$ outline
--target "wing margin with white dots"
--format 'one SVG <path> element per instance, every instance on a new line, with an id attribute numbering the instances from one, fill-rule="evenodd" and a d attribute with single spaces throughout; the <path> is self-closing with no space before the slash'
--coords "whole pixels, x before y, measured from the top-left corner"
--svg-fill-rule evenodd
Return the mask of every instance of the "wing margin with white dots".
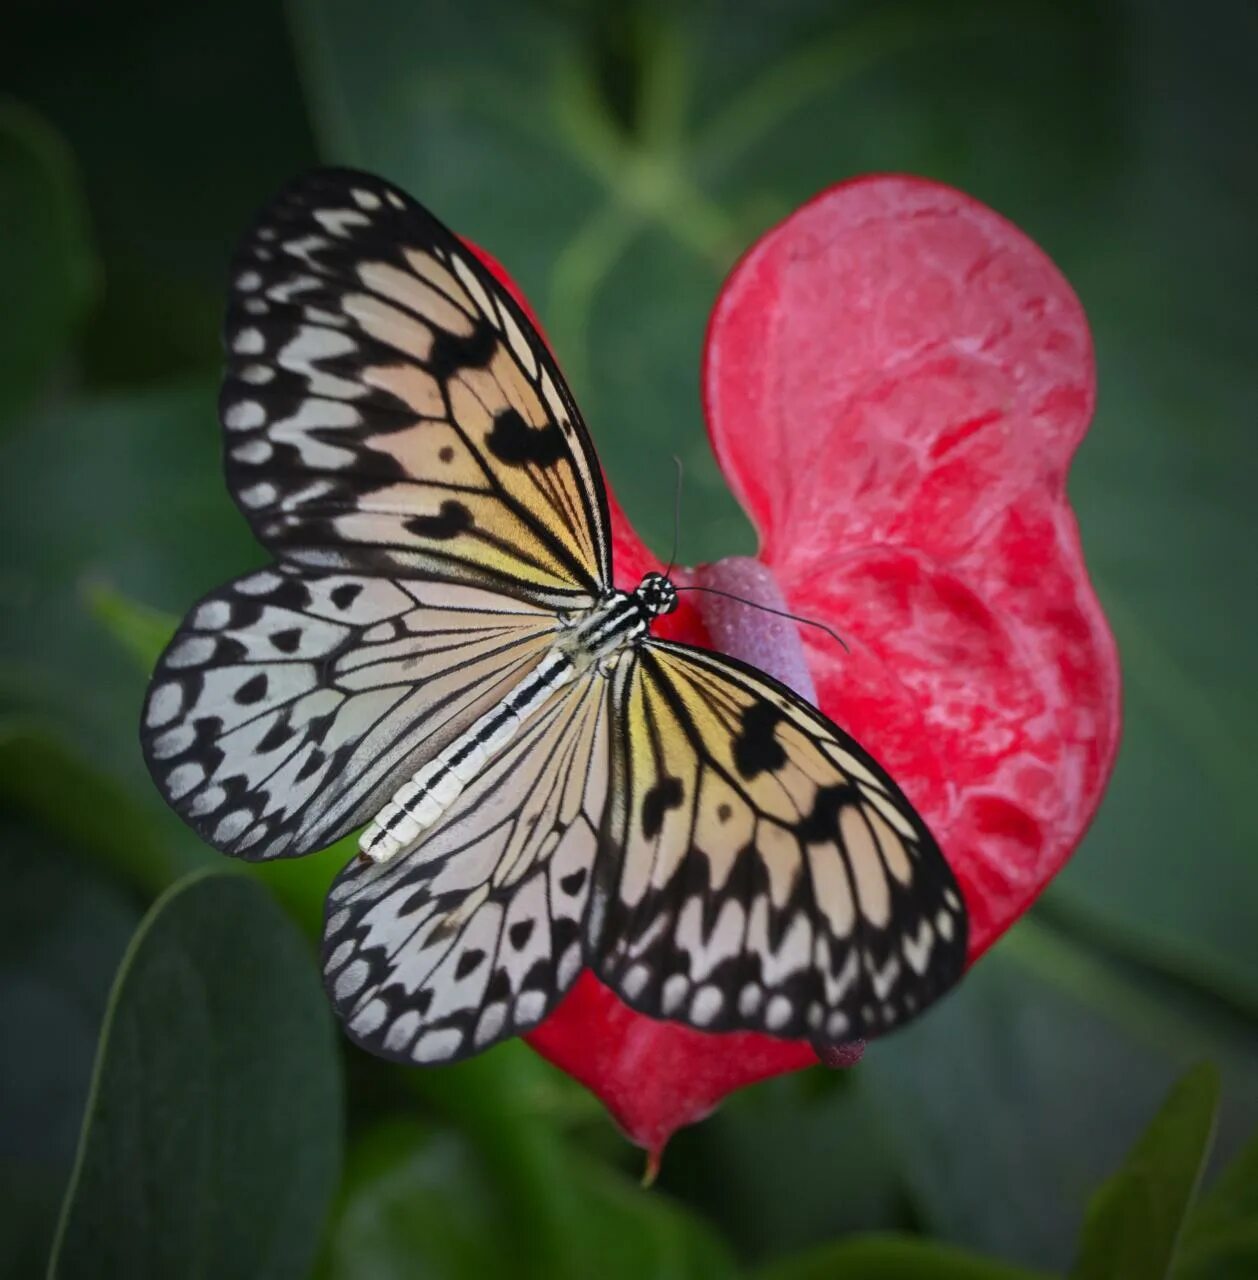
<path id="1" fill-rule="evenodd" d="M 751 1030 L 828 1045 L 878 1035 L 914 1017 L 955 983 L 966 957 L 967 916 L 957 883 L 923 821 L 884 770 L 843 731 L 772 678 L 728 657 L 680 644 L 651 640 L 617 680 L 619 753 L 624 762 L 626 822 L 615 876 L 600 867 L 599 880 L 611 883 L 591 946 L 594 971 L 632 1007 L 651 1016 L 682 1021 L 708 1031 Z"/>
<path id="2" fill-rule="evenodd" d="M 354 860 L 340 873 L 327 898 L 323 948 L 324 982 L 348 1035 L 370 1052 L 402 1062 L 432 1064 L 456 1060 L 538 1025 L 572 983 L 585 963 L 585 918 L 610 789 L 610 683 L 594 671 L 556 693 L 469 785 L 439 822 L 384 865 Z"/>
<path id="3" fill-rule="evenodd" d="M 408 776 L 494 704 L 543 657 L 561 623 L 551 610 L 464 584 L 322 572 L 282 563 L 244 576 L 210 594 L 191 610 L 157 663 L 141 716 L 141 742 L 150 773 L 168 803 L 207 841 L 222 851 L 251 861 L 296 856 L 324 847 L 368 820 Z"/>
<path id="4" fill-rule="evenodd" d="M 318 566 L 370 572 L 439 574 L 545 598 L 556 607 L 593 600 L 611 579 L 606 495 L 593 445 L 553 358 L 523 311 L 473 254 L 423 207 L 386 181 L 349 170 L 316 170 L 287 185 L 264 211 L 236 253 L 224 338 L 229 362 L 220 400 L 228 484 L 255 532 L 272 552 Z"/>

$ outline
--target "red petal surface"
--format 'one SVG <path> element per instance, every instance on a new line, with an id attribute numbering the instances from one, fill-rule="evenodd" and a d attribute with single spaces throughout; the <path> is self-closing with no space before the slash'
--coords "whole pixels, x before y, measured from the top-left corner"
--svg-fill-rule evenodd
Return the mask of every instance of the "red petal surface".
<path id="1" fill-rule="evenodd" d="M 1027 906 L 1074 848 L 1097 804 L 1117 748 L 1119 683 L 1114 645 L 1088 582 L 1063 483 L 1069 459 L 1092 414 L 1094 382 L 1090 337 L 1078 300 L 1049 260 L 1013 226 L 961 193 L 917 179 L 875 176 L 831 188 L 761 239 L 731 275 L 717 304 L 708 337 L 704 389 L 712 443 L 727 477 L 762 533 L 762 553 L 794 610 L 831 623 L 853 647 L 850 657 L 804 630 L 820 706 L 874 751 L 925 815 L 959 877 L 972 918 L 971 959 L 981 953 Z M 758 1079 L 817 1062 L 811 1047 L 748 1034 L 710 1035 L 637 1016 L 587 972 L 529 1043 L 599 1095 L 632 1139 L 658 1154 L 674 1129 L 701 1118 L 728 1092 Z M 655 562 L 611 499 L 618 584 L 632 587 Z M 704 629 L 687 601 L 668 633 L 703 644 Z M 526 308 L 527 304 L 497 263 L 481 256 Z M 834 1063 L 855 1060 L 856 1052 L 829 1054 Z"/>
<path id="2" fill-rule="evenodd" d="M 984 951 L 1028 906 L 1077 845 L 1108 780 L 1119 735 L 1119 671 L 1114 643 L 1089 583 L 1064 485 L 1069 461 L 1092 416 L 1095 388 L 1090 336 L 1081 306 L 1057 268 L 1016 227 L 975 201 L 947 187 L 908 177 L 869 177 L 830 188 L 763 238 L 739 264 L 718 301 L 709 332 L 704 390 L 711 438 L 724 472 L 760 530 L 762 553 L 794 610 L 828 622 L 849 640 L 851 657 L 805 634 L 821 707 L 874 751 L 923 813 L 959 878 L 971 915 L 970 959 Z"/>

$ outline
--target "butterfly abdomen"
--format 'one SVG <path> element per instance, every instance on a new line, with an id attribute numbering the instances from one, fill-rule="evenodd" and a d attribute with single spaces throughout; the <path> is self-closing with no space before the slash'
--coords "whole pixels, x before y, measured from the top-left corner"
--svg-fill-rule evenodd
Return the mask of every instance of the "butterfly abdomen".
<path id="1" fill-rule="evenodd" d="M 439 820 L 490 759 L 513 739 L 530 713 L 540 707 L 550 695 L 585 673 L 594 664 L 617 653 L 647 632 L 651 610 L 634 594 L 615 592 L 572 624 L 534 670 L 504 700 L 410 777 L 364 831 L 359 843 L 362 855 L 376 863 L 388 861 Z"/>

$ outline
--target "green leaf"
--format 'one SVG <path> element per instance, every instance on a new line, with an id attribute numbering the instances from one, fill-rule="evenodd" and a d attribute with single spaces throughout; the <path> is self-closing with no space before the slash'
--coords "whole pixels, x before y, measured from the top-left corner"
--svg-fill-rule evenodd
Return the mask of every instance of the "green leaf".
<path id="1" fill-rule="evenodd" d="M 153 820 L 113 779 L 91 767 L 60 742 L 49 726 L 31 718 L 11 716 L 0 721 L 0 798 L 9 809 L 56 836 L 60 843 L 83 853 L 111 869 L 131 885 L 154 894 L 166 886 L 174 873 L 174 862 L 159 841 Z"/>
<path id="2" fill-rule="evenodd" d="M 466 1139 L 452 1130 L 434 1130 L 411 1119 L 396 1119 L 368 1131 L 357 1141 L 348 1158 L 341 1203 L 336 1215 L 321 1280 L 354 1280 L 367 1274 L 375 1280 L 407 1280 L 411 1277 L 475 1277 L 510 1274 L 517 1253 L 501 1234 L 498 1193 Z"/>
<path id="3" fill-rule="evenodd" d="M 1258 1126 L 1258 1054 L 1251 1027 L 1184 1000 L 1183 994 L 1136 980 L 1030 921 L 1023 921 L 929 1017 L 870 1047 L 854 1075 L 860 1089 L 869 1091 L 923 1224 L 944 1239 L 1028 1265 L 1063 1269 L 1069 1265 L 1087 1205 L 1100 1182 L 1117 1168 L 1176 1079 L 1205 1056 L 1220 1062 L 1224 1083 L 1219 1146 L 1228 1155 Z"/>
<path id="4" fill-rule="evenodd" d="M 555 1219 L 556 1234 L 548 1240 L 512 1202 L 516 1189 L 478 1137 L 398 1119 L 370 1131 L 354 1148 L 326 1262 L 326 1280 L 349 1280 L 362 1274 L 389 1280 L 423 1276 L 466 1277 L 513 1274 L 580 1279 L 592 1275 L 633 1280 L 646 1275 L 661 1280 L 715 1280 L 734 1271 L 729 1253 L 699 1221 L 664 1195 L 645 1191 L 619 1174 L 567 1148 L 553 1133 L 536 1130 L 551 1158 L 549 1182 L 532 1189 L 532 1200 Z M 536 1127 L 527 1117 L 502 1120 L 507 1127 Z"/>
<path id="5" fill-rule="evenodd" d="M 1199 1198 L 1188 1220 L 1181 1241 L 1175 1272 L 1176 1280 L 1244 1280 L 1258 1274 L 1258 1139 L 1257 1135 Z"/>
<path id="6" fill-rule="evenodd" d="M 178 619 L 169 613 L 146 606 L 130 599 L 109 584 L 97 583 L 87 587 L 87 599 L 91 613 L 125 650 L 135 659 L 146 674 L 154 667 L 161 653 L 177 629 Z"/>
<path id="7" fill-rule="evenodd" d="M 77 174 L 64 141 L 38 113 L 13 103 L 0 102 L 0 245 L 0 280 L 4 280 L 4 304 L 0 311 L 0 429 L 4 428 L 47 382 L 57 362 L 64 358 L 95 292 L 96 271 Z"/>
<path id="8" fill-rule="evenodd" d="M 1219 1102 L 1220 1084 L 1216 1067 L 1202 1063 L 1176 1084 L 1160 1111 L 1124 1163 L 1092 1199 L 1083 1231 L 1078 1259 L 1071 1273 L 1073 1280 L 1161 1280 L 1172 1273 L 1181 1234 L 1198 1189 L 1211 1148 Z"/>
<path id="9" fill-rule="evenodd" d="M 1038 1280 L 1043 1280 L 1045 1273 L 1030 1271 L 944 1245 L 904 1236 L 873 1235 L 851 1238 L 779 1261 L 754 1273 L 755 1280 Z"/>
<path id="10" fill-rule="evenodd" d="M 180 882 L 155 904 L 133 939 L 115 982 L 105 1023 L 75 1172 L 64 1207 L 50 1274 L 58 1277 L 207 1275 L 306 1276 L 310 1267 L 340 1164 L 340 1080 L 330 1015 L 307 944 L 264 891 L 242 875 L 197 875 Z"/>
<path id="11" fill-rule="evenodd" d="M 70 856 L 45 834 L 6 817 L 0 820 L 0 985 L 0 1067 L 0 1278 L 18 1280 L 40 1274 L 46 1263 L 60 1206 L 73 1164 L 81 1114 L 88 1092 L 97 1037 L 109 991 L 109 982 L 139 918 L 140 909 L 80 858 Z"/>

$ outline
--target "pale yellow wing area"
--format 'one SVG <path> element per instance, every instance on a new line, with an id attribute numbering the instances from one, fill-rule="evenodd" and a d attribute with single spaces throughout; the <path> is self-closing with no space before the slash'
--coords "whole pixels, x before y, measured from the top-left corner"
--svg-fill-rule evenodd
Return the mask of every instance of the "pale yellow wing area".
<path id="1" fill-rule="evenodd" d="M 594 966 L 627 1003 L 646 1013 L 712 1030 L 747 1029 L 830 1044 L 879 1034 L 914 1016 L 953 984 L 964 965 L 968 919 L 954 878 L 925 825 L 884 770 L 844 732 L 782 685 L 727 657 L 682 645 L 652 641 L 622 662 L 617 678 L 619 771 L 624 798 L 599 877 L 606 893 L 595 916 Z"/>
<path id="2" fill-rule="evenodd" d="M 611 580 L 606 497 L 592 443 L 552 358 L 518 306 L 450 232 L 405 194 L 377 178 L 349 171 L 324 169 L 293 182 L 265 210 L 236 255 L 225 335 L 229 364 L 220 402 L 229 486 L 261 540 L 279 555 L 320 567 L 366 572 L 438 575 L 526 595 L 559 607 L 588 605 Z"/>

